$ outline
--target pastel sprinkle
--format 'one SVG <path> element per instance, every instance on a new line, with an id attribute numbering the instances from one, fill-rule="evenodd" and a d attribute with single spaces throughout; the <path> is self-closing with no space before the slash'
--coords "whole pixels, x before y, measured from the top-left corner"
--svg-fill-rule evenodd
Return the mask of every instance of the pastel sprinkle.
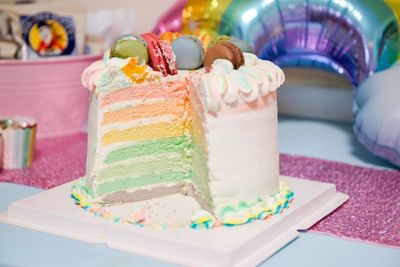
<path id="1" fill-rule="evenodd" d="M 250 223 L 256 220 L 267 220 L 271 218 L 273 214 L 280 214 L 285 209 L 289 207 L 293 201 L 294 197 L 294 193 L 285 186 L 281 186 L 280 192 L 274 195 L 271 195 L 270 204 L 266 204 L 266 199 L 259 197 L 251 202 L 242 201 L 235 206 L 229 205 L 223 207 L 218 218 L 203 210 L 199 211 L 199 215 L 193 217 L 188 227 L 194 229 L 211 229 L 223 226 L 230 227 Z M 124 218 L 115 215 L 111 212 L 99 205 L 89 205 L 90 201 L 76 188 L 80 185 L 75 185 L 70 196 L 74 199 L 75 203 L 81 207 L 85 211 L 87 211 L 97 217 L 112 221 L 116 223 L 128 224 L 140 227 L 148 227 L 159 230 L 183 228 L 188 226 L 179 223 L 161 224 L 154 224 L 145 220 L 145 209 L 141 208 L 130 213 L 128 217 Z"/>

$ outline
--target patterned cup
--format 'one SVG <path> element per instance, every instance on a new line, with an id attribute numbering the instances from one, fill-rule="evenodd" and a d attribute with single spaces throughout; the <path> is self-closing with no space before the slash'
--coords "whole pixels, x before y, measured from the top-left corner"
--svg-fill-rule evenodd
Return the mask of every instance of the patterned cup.
<path id="1" fill-rule="evenodd" d="M 2 151 L 2 164 L 4 169 L 18 169 L 27 168 L 32 165 L 34 154 L 37 125 L 36 121 L 34 119 L 26 117 L 15 117 L 11 118 L 5 118 L 0 121 L 0 129 L 2 137 Z"/>

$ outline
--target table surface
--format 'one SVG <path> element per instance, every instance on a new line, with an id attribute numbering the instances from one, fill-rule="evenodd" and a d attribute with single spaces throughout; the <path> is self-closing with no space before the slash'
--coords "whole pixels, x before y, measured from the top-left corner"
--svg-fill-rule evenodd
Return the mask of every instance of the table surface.
<path id="1" fill-rule="evenodd" d="M 174 265 L 138 255 L 111 249 L 102 244 L 90 244 L 0 223 L 0 266 L 63 266 L 174 266 Z M 396 167 L 370 155 L 356 140 L 353 134 L 351 124 L 313 120 L 282 117 L 279 120 L 279 131 L 280 151 L 287 154 L 307 156 L 342 162 L 365 167 L 386 168 L 392 169 Z M 261 266 L 310 266 L 399 266 L 400 260 L 400 249 L 390 248 L 360 242 L 341 239 L 321 234 L 303 232 L 300 236 L 267 260 Z M 41 189 L 12 184 L 0 183 L 0 212 L 6 211 L 8 203 L 39 192 Z"/>

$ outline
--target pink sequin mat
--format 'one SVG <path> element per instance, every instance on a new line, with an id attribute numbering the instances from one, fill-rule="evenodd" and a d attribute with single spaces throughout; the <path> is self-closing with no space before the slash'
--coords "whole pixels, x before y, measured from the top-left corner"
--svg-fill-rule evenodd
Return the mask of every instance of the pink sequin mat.
<path id="1" fill-rule="evenodd" d="M 337 190 L 350 195 L 350 200 L 312 227 L 310 231 L 323 233 L 343 238 L 353 239 L 382 244 L 388 246 L 400 247 L 400 171 L 390 170 L 381 170 L 370 168 L 364 168 L 336 162 L 298 156 L 281 155 L 281 174 L 296 177 L 337 184 Z M 38 139 L 35 159 L 32 167 L 27 170 L 3 170 L 0 174 L 0 181 L 11 182 L 48 189 L 83 176 L 85 172 L 86 146 L 86 134 L 82 133 L 64 137 Z"/>

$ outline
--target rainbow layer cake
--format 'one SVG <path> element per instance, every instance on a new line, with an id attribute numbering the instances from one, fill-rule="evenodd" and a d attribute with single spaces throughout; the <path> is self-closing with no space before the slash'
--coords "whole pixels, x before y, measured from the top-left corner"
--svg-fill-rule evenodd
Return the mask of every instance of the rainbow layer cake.
<path id="1" fill-rule="evenodd" d="M 237 43 L 227 37 L 210 39 L 203 36 L 175 35 L 171 38 L 159 37 L 152 34 L 144 34 L 140 36 L 126 35 L 117 40 L 111 49 L 105 53 L 103 60 L 94 63 L 85 70 L 82 76 L 82 83 L 90 90 L 90 98 L 86 176 L 78 181 L 72 189 L 72 196 L 83 208 L 92 205 L 108 206 L 163 197 L 179 193 L 195 198 L 202 210 L 193 216 L 192 226 L 197 227 L 212 220 L 227 225 L 243 224 L 256 219 L 262 219 L 287 207 L 294 194 L 279 180 L 279 157 L 277 137 L 277 111 L 276 90 L 284 81 L 283 71 L 271 62 L 259 59 L 241 42 Z"/>

